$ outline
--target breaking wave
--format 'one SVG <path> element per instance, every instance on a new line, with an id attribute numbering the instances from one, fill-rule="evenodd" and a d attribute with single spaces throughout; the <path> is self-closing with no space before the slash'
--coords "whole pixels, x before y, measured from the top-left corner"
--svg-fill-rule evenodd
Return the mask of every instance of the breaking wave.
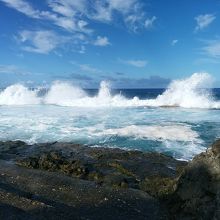
<path id="1" fill-rule="evenodd" d="M 8 87 L 3 91 L 0 94 L 0 105 L 27 105 L 38 104 L 40 103 L 40 99 L 37 95 L 37 89 L 36 91 L 32 91 L 24 86 L 20 84 L 16 84 Z"/>
<path id="2" fill-rule="evenodd" d="M 144 125 L 136 126 L 138 125 L 132 125 L 121 128 L 119 128 L 105 129 L 104 131 L 96 133 L 96 135 L 111 135 L 109 136 L 115 135 L 129 137 L 134 137 L 140 139 L 147 139 L 157 141 L 161 140 L 162 141 L 168 140 L 171 141 L 175 141 L 196 142 L 200 142 L 198 133 L 196 131 L 192 130 L 190 126 L 182 125 L 163 125 L 165 126 L 158 125 L 154 125 L 150 126 Z"/>
<path id="3" fill-rule="evenodd" d="M 195 108 L 220 108 L 220 102 L 215 100 L 214 99 L 209 89 L 201 89 L 208 85 L 206 83 L 211 81 L 211 76 L 207 73 L 195 73 L 188 78 L 172 81 L 164 93 L 163 93 L 154 99 L 140 99 L 136 97 L 129 99 L 120 94 L 112 95 L 109 83 L 105 81 L 101 82 L 98 94 L 93 96 L 89 96 L 86 91 L 67 82 L 54 82 L 46 93 L 42 96 L 39 95 L 39 89 L 32 90 L 20 84 L 12 85 L 3 90 L 0 94 L 0 105 L 32 105 L 41 104 L 45 105 L 50 104 L 54 105 L 78 107 L 135 107 L 139 106 L 154 107 L 172 107 Z"/>

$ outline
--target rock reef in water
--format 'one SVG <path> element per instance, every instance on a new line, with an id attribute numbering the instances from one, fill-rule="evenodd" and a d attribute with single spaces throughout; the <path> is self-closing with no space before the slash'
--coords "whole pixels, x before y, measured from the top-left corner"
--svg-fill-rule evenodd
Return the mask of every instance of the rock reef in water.
<path id="1" fill-rule="evenodd" d="M 178 161 L 171 157 L 154 152 L 126 151 L 119 149 L 95 148 L 69 143 L 55 143 L 28 145 L 20 141 L 14 142 L 0 142 L 0 204 L 0 218 L 4 220 L 4 214 L 7 210 L 24 219 L 35 219 L 39 216 L 43 219 L 124 219 L 183 219 L 202 219 L 207 220 L 220 219 L 220 141 L 216 141 L 207 151 L 198 155 L 191 162 Z"/>

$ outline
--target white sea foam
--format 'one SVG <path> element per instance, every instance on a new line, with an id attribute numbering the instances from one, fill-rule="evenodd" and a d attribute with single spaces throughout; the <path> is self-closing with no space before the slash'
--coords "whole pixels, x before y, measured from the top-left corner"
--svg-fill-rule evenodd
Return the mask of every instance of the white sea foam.
<path id="1" fill-rule="evenodd" d="M 64 82 L 60 82 L 56 81 L 58 82 L 54 82 L 48 92 L 45 96 L 44 99 L 44 104 L 53 104 L 63 106 L 70 106 L 74 105 L 74 101 L 77 100 L 79 100 L 85 97 L 86 97 L 86 93 L 80 88 L 72 85 L 70 83 Z"/>
<path id="2" fill-rule="evenodd" d="M 197 132 L 191 129 L 191 127 L 186 125 L 180 125 L 176 124 L 178 125 L 154 125 L 148 126 L 142 125 L 136 126 L 138 125 L 132 125 L 121 128 L 111 129 L 107 129 L 101 132 L 97 132 L 96 135 L 113 135 L 129 137 L 152 140 L 159 140 L 163 141 L 165 140 L 172 141 L 176 141 L 193 142 L 197 143 L 201 141 Z"/>
<path id="3" fill-rule="evenodd" d="M 148 99 L 142 100 L 137 97 L 130 99 L 126 98 L 120 94 L 111 95 L 110 85 L 106 81 L 101 82 L 98 94 L 92 97 L 87 94 L 84 90 L 69 83 L 63 82 L 57 82 L 53 83 L 48 92 L 43 97 L 39 97 L 37 91 L 32 91 L 20 84 L 12 85 L 8 87 L 0 93 L 0 105 L 22 105 L 45 104 L 43 105 L 51 104 L 63 106 L 82 107 L 134 107 L 138 106 L 157 107 L 171 106 L 175 107 L 194 108 L 220 108 L 220 102 L 214 100 L 211 94 L 207 89 L 203 89 L 211 79 L 210 75 L 206 73 L 195 73 L 187 79 L 176 80 L 172 81 L 167 90 L 155 99 Z"/>
<path id="4" fill-rule="evenodd" d="M 208 90 L 206 89 L 200 89 L 210 85 L 212 80 L 210 75 L 206 73 L 195 73 L 190 77 L 185 79 L 172 81 L 168 88 L 163 94 L 158 96 L 156 99 L 151 101 L 151 104 L 157 106 L 176 106 L 188 108 L 219 108 L 220 106 L 220 102 L 216 102 L 214 101 L 212 96 Z"/>
<path id="5" fill-rule="evenodd" d="M 22 85 L 18 84 L 16 84 L 8 87 L 3 91 L 0 94 L 0 105 L 25 105 L 30 104 L 28 105 L 35 104 L 40 104 L 40 100 L 41 101 L 39 97 L 37 97 L 37 91 L 32 91 Z"/>

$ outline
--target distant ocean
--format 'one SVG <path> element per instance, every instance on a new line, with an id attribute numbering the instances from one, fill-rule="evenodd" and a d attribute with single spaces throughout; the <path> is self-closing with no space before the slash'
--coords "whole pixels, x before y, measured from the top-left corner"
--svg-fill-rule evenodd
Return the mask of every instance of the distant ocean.
<path id="1" fill-rule="evenodd" d="M 0 140 L 22 140 L 29 143 L 50 142 L 56 141 L 81 143 L 93 147 L 118 147 L 129 150 L 134 149 L 145 151 L 154 151 L 161 152 L 182 160 L 189 160 L 195 155 L 205 150 L 208 145 L 212 143 L 215 139 L 220 138 L 220 89 L 201 89 L 207 86 L 211 76 L 205 73 L 196 73 L 188 78 L 180 80 L 174 80 L 167 89 L 126 89 L 112 90 L 108 82 L 101 82 L 99 90 L 84 90 L 67 82 L 56 82 L 48 89 L 42 88 L 30 89 L 20 84 L 11 85 L 0 92 Z"/>

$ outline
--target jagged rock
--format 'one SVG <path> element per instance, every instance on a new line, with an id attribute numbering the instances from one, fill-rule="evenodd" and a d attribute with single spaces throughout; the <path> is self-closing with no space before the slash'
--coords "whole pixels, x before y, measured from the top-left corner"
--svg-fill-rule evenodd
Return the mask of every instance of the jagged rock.
<path id="1" fill-rule="evenodd" d="M 178 161 L 173 158 L 154 152 L 145 153 L 138 151 L 126 151 L 119 149 L 97 148 L 92 148 L 85 146 L 72 144 L 56 143 L 54 144 L 36 144 L 34 150 L 29 155 L 17 160 L 17 164 L 30 168 L 46 170 L 50 171 L 61 172 L 69 176 L 76 177 L 81 179 L 93 181 L 100 185 L 105 185 L 118 188 L 127 188 L 140 189 L 148 193 L 153 196 L 161 196 L 170 192 L 171 184 L 178 175 L 179 171 L 186 165 L 186 162 Z M 155 182 L 155 176 L 159 179 Z M 155 193 L 158 189 L 159 193 Z"/>
<path id="2" fill-rule="evenodd" d="M 169 203 L 171 214 L 175 219 L 200 219 L 205 220 L 220 219 L 220 140 L 218 140 L 204 153 L 202 153 L 195 157 L 186 167 L 178 180 L 174 194 L 171 197 Z"/>

